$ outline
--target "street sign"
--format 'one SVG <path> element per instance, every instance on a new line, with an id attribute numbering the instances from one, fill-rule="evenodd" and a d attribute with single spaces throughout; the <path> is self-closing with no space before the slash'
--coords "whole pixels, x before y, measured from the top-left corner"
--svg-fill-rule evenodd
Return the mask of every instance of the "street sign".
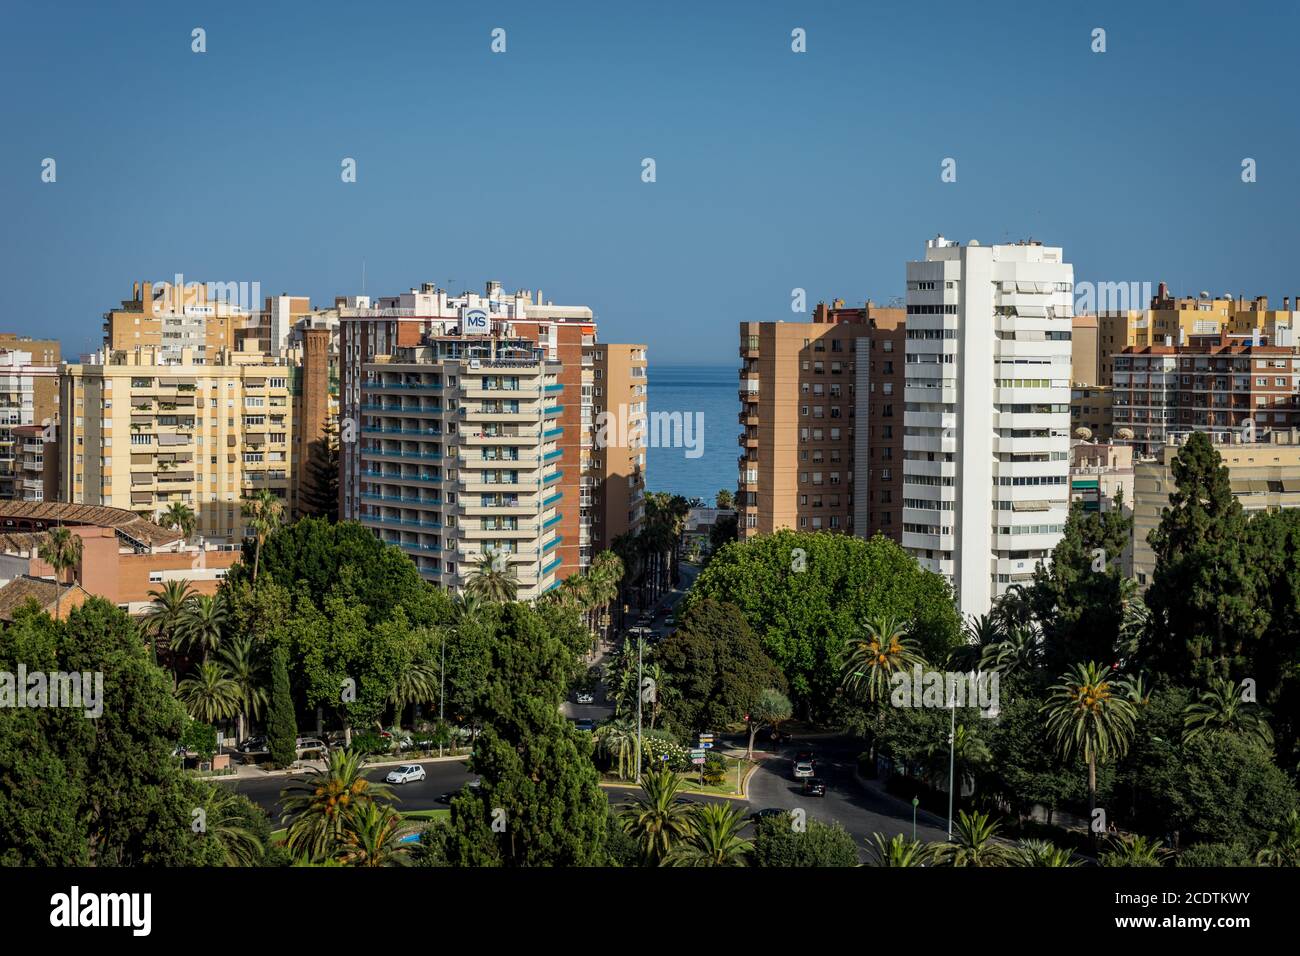
<path id="1" fill-rule="evenodd" d="M 692 760 L 692 764 L 697 765 L 704 765 L 706 761 L 704 757 L 699 757 L 701 758 L 696 758 Z"/>
<path id="2" fill-rule="evenodd" d="M 701 742 L 700 747 L 704 749 L 710 749 L 715 745 L 711 742 Z"/>

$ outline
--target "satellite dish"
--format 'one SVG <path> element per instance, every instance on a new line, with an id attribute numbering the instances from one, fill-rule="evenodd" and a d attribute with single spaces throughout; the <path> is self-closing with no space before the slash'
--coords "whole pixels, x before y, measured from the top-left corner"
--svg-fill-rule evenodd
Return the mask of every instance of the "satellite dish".
<path id="1" fill-rule="evenodd" d="M 1092 438 L 1092 431 L 1086 427 L 1080 427 L 1075 430 L 1075 436 L 1081 440 L 1088 441 Z"/>
<path id="2" fill-rule="evenodd" d="M 1121 427 L 1116 432 L 1116 437 L 1117 437 L 1123 440 L 1132 440 L 1134 436 L 1134 433 L 1132 429 L 1125 427 Z"/>

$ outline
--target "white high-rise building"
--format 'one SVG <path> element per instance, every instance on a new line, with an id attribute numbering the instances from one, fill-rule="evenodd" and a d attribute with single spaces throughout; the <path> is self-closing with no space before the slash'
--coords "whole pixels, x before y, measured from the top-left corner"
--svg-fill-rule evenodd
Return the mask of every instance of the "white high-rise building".
<path id="1" fill-rule="evenodd" d="M 1069 444 L 1073 271 L 1059 249 L 1034 242 L 988 246 L 958 244 L 939 237 L 927 242 L 926 260 L 907 263 L 903 545 L 925 567 L 943 575 L 952 583 L 962 614 L 986 614 L 995 598 L 1013 584 L 1030 582 L 1036 563 L 1047 559 L 1062 535 L 1069 507 Z"/>

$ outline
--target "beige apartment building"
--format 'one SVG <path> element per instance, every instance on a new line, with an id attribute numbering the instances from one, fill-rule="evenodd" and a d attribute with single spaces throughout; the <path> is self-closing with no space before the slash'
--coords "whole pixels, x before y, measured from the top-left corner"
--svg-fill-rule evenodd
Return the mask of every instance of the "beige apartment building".
<path id="1" fill-rule="evenodd" d="M 585 569 L 594 555 L 609 549 L 617 535 L 639 532 L 644 516 L 645 477 L 648 436 L 648 369 L 646 345 L 598 343 L 584 348 L 582 375 L 583 432 L 580 447 L 579 529 L 583 537 L 580 547 L 580 564 Z"/>
<path id="2" fill-rule="evenodd" d="M 534 600 L 558 583 L 561 507 L 560 476 L 560 367 L 535 350 L 531 341 L 504 334 L 468 340 L 460 336 L 432 337 L 425 345 L 400 347 L 363 365 L 358 483 L 349 496 L 359 504 L 358 521 L 412 557 L 424 578 L 456 593 L 463 590 L 482 561 L 501 561 L 516 580 L 518 600 Z"/>
<path id="3" fill-rule="evenodd" d="M 294 404 L 290 391 L 291 364 L 288 358 L 222 349 L 199 356 L 186 347 L 177 354 L 162 346 L 125 350 L 106 349 L 83 362 L 66 365 L 62 379 L 61 497 L 65 502 L 121 508 L 152 519 L 177 500 L 191 506 L 198 518 L 196 532 L 210 541 L 238 544 L 247 532 L 240 508 L 244 499 L 266 488 L 290 504 L 290 476 L 294 469 L 292 446 Z"/>
<path id="4" fill-rule="evenodd" d="M 1232 492 L 1246 512 L 1300 507 L 1300 429 L 1273 430 L 1267 441 L 1217 445 L 1223 464 L 1228 469 Z M 1176 487 L 1172 473 L 1172 464 L 1185 439 L 1185 435 L 1170 435 L 1156 457 L 1137 461 L 1134 468 L 1134 530 L 1133 571 L 1140 586 L 1145 588 L 1151 581 L 1155 560 L 1147 536 L 1159 523 L 1161 510 L 1169 505 L 1169 497 Z"/>
<path id="5" fill-rule="evenodd" d="M 103 346 L 112 351 L 129 351 L 139 348 L 155 348 L 159 364 L 173 364 L 180 361 L 182 350 L 189 350 L 191 364 L 203 364 L 223 350 L 241 349 L 240 333 L 256 321 L 257 314 L 238 300 L 247 298 L 247 291 L 241 296 L 239 287 L 214 289 L 216 296 L 210 296 L 208 283 L 185 283 L 181 276 L 178 283 L 133 282 L 132 298 L 121 301 L 121 307 L 104 313 Z"/>
<path id="6" fill-rule="evenodd" d="M 737 503 L 737 531 L 742 540 L 783 528 L 812 531 L 824 530 L 869 536 L 879 531 L 896 539 L 901 535 L 905 311 L 872 305 L 849 309 L 838 299 L 830 306 L 818 304 L 810 322 L 740 322 L 740 448 Z"/>

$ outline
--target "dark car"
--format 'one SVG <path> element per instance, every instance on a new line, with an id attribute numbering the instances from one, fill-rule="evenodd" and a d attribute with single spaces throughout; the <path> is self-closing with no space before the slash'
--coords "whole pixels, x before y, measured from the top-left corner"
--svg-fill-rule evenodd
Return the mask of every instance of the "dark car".
<path id="1" fill-rule="evenodd" d="M 784 818 L 788 815 L 788 811 L 780 808 L 764 808 L 752 813 L 749 819 L 755 823 L 761 822 L 764 820 L 776 818 Z"/>
<path id="2" fill-rule="evenodd" d="M 826 788 L 824 780 L 818 777 L 810 777 L 803 780 L 803 794 L 811 796 L 825 796 Z"/>
<path id="3" fill-rule="evenodd" d="M 594 732 L 596 725 L 595 720 L 590 718 L 580 718 L 574 721 L 577 730 L 587 732 Z"/>
<path id="4" fill-rule="evenodd" d="M 244 754 L 265 752 L 267 749 L 267 741 L 265 736 L 254 736 L 248 738 L 238 745 L 237 751 Z"/>
<path id="5" fill-rule="evenodd" d="M 814 753 L 810 750 L 802 750 L 797 752 L 794 758 L 794 763 L 807 763 L 813 766 L 817 764 Z"/>

